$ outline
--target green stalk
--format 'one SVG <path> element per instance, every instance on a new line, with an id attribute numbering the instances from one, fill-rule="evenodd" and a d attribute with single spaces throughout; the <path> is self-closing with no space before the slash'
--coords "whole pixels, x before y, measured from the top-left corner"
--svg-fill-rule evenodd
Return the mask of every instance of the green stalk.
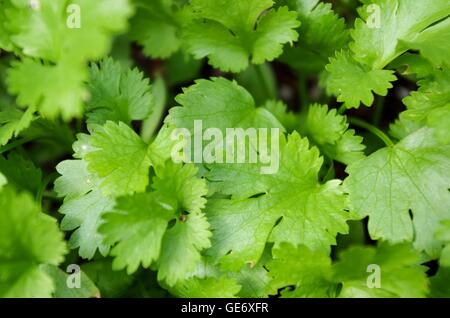
<path id="1" fill-rule="evenodd" d="M 55 172 L 46 176 L 43 180 L 40 188 L 36 196 L 36 198 L 37 202 L 41 202 L 42 205 L 42 200 L 44 196 L 44 193 L 49 183 L 53 182 L 59 175 L 57 172 Z"/>
<path id="2" fill-rule="evenodd" d="M 378 126 L 380 123 L 382 118 L 384 106 L 385 98 L 384 96 L 378 96 L 377 99 L 377 103 L 376 101 L 374 116 L 372 122 L 373 125 Z"/>
<path id="3" fill-rule="evenodd" d="M 29 138 L 25 138 L 19 139 L 13 142 L 8 144 L 1 147 L 0 148 L 0 154 L 1 154 L 8 151 L 20 146 L 33 140 L 34 140 L 34 138 L 28 137 Z"/>
<path id="4" fill-rule="evenodd" d="M 298 83 L 299 94 L 300 104 L 305 111 L 309 104 L 309 99 L 307 87 L 307 77 L 302 74 L 298 74 L 299 85 Z"/>
<path id="5" fill-rule="evenodd" d="M 349 118 L 348 121 L 351 124 L 362 128 L 365 129 L 380 138 L 386 145 L 386 146 L 390 147 L 394 146 L 394 144 L 390 138 L 382 131 L 376 127 L 364 121 L 357 118 Z"/>

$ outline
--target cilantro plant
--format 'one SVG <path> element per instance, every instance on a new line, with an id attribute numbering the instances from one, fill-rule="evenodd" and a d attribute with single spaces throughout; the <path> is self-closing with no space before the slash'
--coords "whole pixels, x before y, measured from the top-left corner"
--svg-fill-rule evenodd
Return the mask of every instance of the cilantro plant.
<path id="1" fill-rule="evenodd" d="M 448 0 L 275 0 L 0 0 L 0 297 L 450 297 L 450 6 Z M 241 144 L 218 143 L 219 136 L 226 136 L 232 128 L 245 134 Z M 183 149 L 186 160 L 179 160 L 179 131 L 195 139 Z M 188 160 L 198 151 L 214 151 L 215 160 Z M 264 163 L 251 157 L 264 158 L 265 149 L 275 170 L 264 170 Z M 268 148 L 261 148 L 263 132 L 270 132 Z M 244 151 L 240 161 L 228 161 L 227 150 L 238 156 Z M 249 137 L 254 130 L 259 133 L 255 143 Z"/>

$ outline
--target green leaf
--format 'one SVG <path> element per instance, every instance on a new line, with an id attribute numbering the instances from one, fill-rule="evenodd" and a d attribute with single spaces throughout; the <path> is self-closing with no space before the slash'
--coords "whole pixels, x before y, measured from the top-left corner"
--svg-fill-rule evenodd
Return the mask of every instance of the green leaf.
<path id="1" fill-rule="evenodd" d="M 62 233 L 58 230 L 55 219 L 41 212 L 39 205 L 26 193 L 18 193 L 10 187 L 6 187 L 0 191 L 0 297 L 50 297 L 54 290 L 55 286 L 50 276 L 41 270 L 40 264 L 58 265 L 63 261 L 66 248 Z"/>
<path id="2" fill-rule="evenodd" d="M 392 87 L 389 82 L 396 80 L 391 71 L 384 69 L 388 64 L 414 46 L 414 39 L 419 36 L 420 32 L 426 32 L 427 27 L 431 26 L 450 14 L 450 9 L 447 4 L 446 0 L 426 1 L 404 0 L 367 0 L 358 11 L 361 18 L 355 20 L 355 26 L 351 33 L 353 40 L 349 46 L 351 51 L 337 54 L 337 59 L 330 59 L 330 63 L 326 68 L 330 77 L 327 84 L 327 90 L 337 96 L 339 101 L 344 102 L 347 108 L 358 108 L 361 102 L 367 106 L 371 105 L 373 101 L 372 91 L 382 96 L 387 95 L 387 89 Z M 410 48 L 404 43 L 411 43 Z"/>
<path id="3" fill-rule="evenodd" d="M 345 116 L 339 115 L 335 109 L 329 110 L 326 105 L 321 105 L 315 104 L 310 106 L 303 125 L 299 129 L 302 134 L 307 136 L 311 142 L 315 144 L 320 150 L 324 154 L 328 157 L 346 164 L 365 158 L 363 151 L 365 147 L 362 143 L 363 138 L 356 135 L 354 130 L 350 129 Z"/>
<path id="4" fill-rule="evenodd" d="M 88 124 L 98 124 L 102 125 L 109 120 L 116 122 L 121 121 L 129 125 L 134 120 L 144 120 L 150 113 L 153 106 L 153 97 L 151 93 L 151 87 L 148 79 L 145 79 L 143 73 L 136 68 L 125 70 L 120 63 L 115 61 L 111 58 L 107 58 L 101 62 L 98 67 L 95 63 L 90 69 L 90 78 L 88 86 L 91 94 L 91 98 L 87 105 Z"/>
<path id="5" fill-rule="evenodd" d="M 122 195 L 131 194 L 135 192 L 143 192 L 148 184 L 149 180 L 148 174 L 151 163 L 147 153 L 148 145 L 142 141 L 140 137 L 128 126 L 122 122 L 116 123 L 108 120 L 105 125 L 97 127 L 88 138 L 90 144 L 85 146 L 89 148 L 89 152 L 85 154 L 85 159 L 88 164 L 88 170 L 96 174 L 101 178 L 100 189 L 107 195 Z"/>
<path id="6" fill-rule="evenodd" d="M 181 47 L 180 30 L 180 20 L 182 16 L 179 9 L 173 0 L 155 0 L 151 1 L 141 0 L 135 0 L 135 5 L 138 9 L 136 14 L 131 21 L 130 36 L 132 40 L 136 41 L 143 46 L 144 52 L 147 56 L 154 58 L 167 58 L 177 51 Z"/>
<path id="7" fill-rule="evenodd" d="M 192 0 L 189 7 L 193 14 L 193 21 L 184 28 L 183 35 L 187 49 L 191 53 L 197 58 L 202 58 L 207 56 L 211 65 L 224 71 L 240 72 L 248 66 L 250 57 L 253 64 L 261 64 L 267 61 L 271 61 L 281 55 L 284 44 L 293 42 L 297 40 L 298 34 L 295 30 L 300 24 L 296 19 L 297 13 L 289 11 L 287 7 L 281 7 L 277 9 L 271 9 L 273 2 L 269 0 L 258 1 L 254 0 L 244 2 L 237 0 L 228 1 L 218 0 Z"/>
<path id="8" fill-rule="evenodd" d="M 389 88 L 393 88 L 391 82 L 397 79 L 391 70 L 370 69 L 355 62 L 348 51 L 336 52 L 336 58 L 330 58 L 330 63 L 326 66 L 329 76 L 327 80 L 327 88 L 332 94 L 336 95 L 339 102 L 343 102 L 347 108 L 358 108 L 361 102 L 367 106 L 371 106 L 374 100 L 373 92 L 386 97 Z"/>
<path id="9" fill-rule="evenodd" d="M 440 267 L 438 272 L 435 276 L 431 277 L 430 281 L 431 285 L 430 289 L 431 289 L 430 297 L 435 298 L 450 298 L 450 287 L 448 283 L 450 279 L 450 268 L 446 267 Z"/>
<path id="10" fill-rule="evenodd" d="M 9 184 L 14 185 L 18 189 L 29 191 L 32 195 L 37 195 L 41 187 L 42 177 L 42 171 L 34 165 L 32 161 L 21 156 L 18 153 L 12 152 L 6 157 L 0 156 L 0 171 L 7 179 Z"/>
<path id="11" fill-rule="evenodd" d="M 8 72 L 7 80 L 9 92 L 17 96 L 17 104 L 23 107 L 30 107 L 37 110 L 47 117 L 53 119 L 60 115 L 66 120 L 76 117 L 80 117 L 83 111 L 83 103 L 87 98 L 87 92 L 82 83 L 87 80 L 87 72 L 78 64 L 71 61 L 66 61 L 53 65 L 45 65 L 36 60 L 26 58 L 19 62 L 15 62 Z"/>
<path id="12" fill-rule="evenodd" d="M 435 237 L 437 240 L 444 244 L 444 246 L 441 252 L 439 263 L 442 266 L 450 267 L 450 220 L 444 220 L 438 228 L 436 232 Z"/>
<path id="13" fill-rule="evenodd" d="M 437 137 L 441 142 L 446 143 L 450 141 L 450 130 L 449 126 L 450 112 L 450 77 L 448 67 L 441 70 L 436 70 L 430 76 L 418 82 L 419 87 L 418 91 L 413 92 L 403 100 L 408 109 L 400 114 L 399 119 L 395 124 L 391 125 L 391 130 L 393 135 L 400 139 L 424 126 L 436 128 Z"/>
<path id="14" fill-rule="evenodd" d="M 24 112 L 14 107 L 10 106 L 3 106 L 0 101 L 0 146 L 7 144 L 13 137 L 18 137 L 20 133 L 28 127 L 34 119 L 34 112 L 33 108 L 29 108 Z"/>
<path id="15" fill-rule="evenodd" d="M 176 296 L 182 298 L 235 298 L 241 287 L 234 278 L 220 277 L 218 278 L 214 277 L 200 278 L 195 277 L 181 281 L 172 288 L 170 288 L 170 292 Z"/>
<path id="16" fill-rule="evenodd" d="M 448 46 L 450 42 L 450 18 L 448 18 L 443 21 L 426 29 L 420 33 L 413 39 L 410 40 L 405 44 L 409 47 L 416 50 L 419 50 L 421 55 L 422 55 L 431 61 L 436 66 L 440 67 L 446 64 L 448 65 Z"/>
<path id="17" fill-rule="evenodd" d="M 75 230 L 72 234 L 68 243 L 70 248 L 74 249 L 79 247 L 79 255 L 84 258 L 91 259 L 94 255 L 97 249 L 103 255 L 107 255 L 109 251 L 110 246 L 102 243 L 103 237 L 98 233 L 98 229 L 101 223 L 101 216 L 106 212 L 111 210 L 114 205 L 114 199 L 106 196 L 98 189 L 100 181 L 96 176 L 88 172 L 86 162 L 82 160 L 67 160 L 60 163 L 56 168 L 61 175 L 55 182 L 55 190 L 60 197 L 64 196 L 64 204 L 60 207 L 59 212 L 65 215 L 61 222 L 61 229 L 65 231 L 70 231 Z"/>
<path id="18" fill-rule="evenodd" d="M 272 100 L 268 100 L 262 107 L 263 107 L 272 113 L 288 132 L 291 132 L 298 128 L 300 121 L 299 116 L 292 112 L 287 110 L 287 106 L 281 101 Z"/>
<path id="19" fill-rule="evenodd" d="M 163 239 L 161 251 L 158 262 L 158 280 L 164 280 L 170 287 L 178 281 L 182 279 L 197 266 L 201 259 L 200 251 L 210 247 L 210 239 L 211 235 L 210 226 L 205 216 L 201 211 L 207 202 L 204 197 L 208 191 L 205 180 L 196 177 L 197 171 L 194 165 L 186 165 L 182 167 L 174 164 L 169 161 L 164 167 L 156 170 L 156 176 L 153 180 L 153 188 L 161 193 L 173 193 L 178 203 L 180 214 L 175 224 L 166 231 Z"/>
<path id="20" fill-rule="evenodd" d="M 368 230 L 372 239 L 383 239 L 391 242 L 414 241 L 415 249 L 424 250 L 432 256 L 436 257 L 439 252 L 439 247 L 433 236 L 440 221 L 449 218 L 450 193 L 448 191 L 450 180 L 448 173 L 450 166 L 450 147 L 436 143 L 432 130 L 423 128 L 391 147 L 383 148 L 364 159 L 351 164 L 347 169 L 349 177 L 345 179 L 344 184 L 349 194 L 349 201 L 353 210 L 362 217 L 369 216 Z"/>
<path id="21" fill-rule="evenodd" d="M 0 192 L 4 186 L 8 183 L 8 181 L 4 175 L 0 172 Z"/>
<path id="22" fill-rule="evenodd" d="M 342 283 L 342 289 L 339 296 L 344 298 L 401 297 L 412 298 L 425 297 L 428 291 L 428 282 L 426 274 L 426 267 L 420 265 L 421 261 L 420 253 L 412 248 L 409 244 L 390 245 L 386 243 L 380 243 L 377 248 L 356 246 L 350 248 L 339 255 L 338 261 L 334 266 L 334 279 Z M 379 269 L 379 286 L 376 285 L 377 275 Z M 374 284 L 373 288 L 369 287 L 369 283 Z"/>
<path id="23" fill-rule="evenodd" d="M 319 156 L 319 151 L 315 148 L 309 149 L 308 139 L 303 139 L 295 132 L 288 137 L 287 142 L 281 137 L 279 170 L 273 174 L 260 174 L 259 164 L 232 164 L 214 165 L 207 176 L 213 186 L 222 194 L 231 195 L 231 199 L 212 199 L 208 201 L 207 216 L 212 226 L 213 232 L 212 247 L 209 251 L 214 257 L 219 258 L 224 266 L 237 270 L 246 263 L 255 264 L 260 259 L 266 242 L 301 244 L 323 251 L 329 251 L 330 245 L 335 244 L 336 233 L 347 233 L 348 227 L 346 222 L 352 215 L 346 211 L 346 199 L 339 180 L 332 180 L 324 184 L 319 183 L 318 174 L 323 161 Z"/>
<path id="24" fill-rule="evenodd" d="M 294 0 L 286 0 L 285 3 L 292 9 L 298 12 L 301 25 L 299 32 L 299 37 L 300 41 L 293 47 L 287 47 L 280 59 L 287 63 L 292 67 L 302 72 L 315 73 L 321 72 L 328 61 L 328 58 L 334 55 L 334 52 L 342 49 L 346 46 L 350 39 L 350 35 L 346 27 L 344 19 L 335 14 L 330 3 L 324 3 L 317 0 L 300 1 Z"/>
<path id="25" fill-rule="evenodd" d="M 177 96 L 176 101 L 183 107 L 177 107 L 171 108 L 165 122 L 180 128 L 185 128 L 193 132 L 194 128 L 194 120 L 202 120 L 203 128 L 213 127 L 218 128 L 224 131 L 228 128 L 233 127 L 240 127 L 244 128 L 253 127 L 275 127 L 282 128 L 282 126 L 274 116 L 264 108 L 256 108 L 252 97 L 244 88 L 240 86 L 234 81 L 230 81 L 221 77 L 217 77 L 210 80 L 199 80 L 193 85 L 185 89 L 183 93 Z"/>
<path id="26" fill-rule="evenodd" d="M 152 263 L 158 259 L 161 250 L 162 240 L 170 220 L 174 218 L 174 206 L 160 197 L 155 193 L 140 193 L 130 196 L 122 197 L 118 199 L 113 211 L 103 216 L 105 223 L 100 226 L 100 231 L 105 237 L 105 244 L 114 245 L 111 251 L 111 255 L 115 257 L 113 263 L 113 269 L 116 270 L 127 268 L 127 273 L 130 274 L 136 271 L 141 263 L 144 268 L 148 268 Z"/>
<path id="27" fill-rule="evenodd" d="M 320 252 L 315 252 L 303 245 L 296 247 L 287 243 L 283 243 L 273 249 L 273 260 L 267 265 L 271 278 L 270 285 L 275 293 L 281 288 L 288 286 L 294 286 L 294 289 L 284 289 L 281 293 L 282 297 L 334 297 L 337 292 L 337 283 L 333 282 L 331 259 L 326 255 Z"/>
<path id="28" fill-rule="evenodd" d="M 83 110 L 83 103 L 87 98 L 87 94 L 83 84 L 87 79 L 87 72 L 85 64 L 89 59 L 99 59 L 109 50 L 111 35 L 121 31 L 126 27 L 126 20 L 131 14 L 131 9 L 128 0 L 101 0 L 97 1 L 81 0 L 72 1 L 70 5 L 63 1 L 39 0 L 39 8 L 30 8 L 27 1 L 16 1 L 8 8 L 7 21 L 3 22 L 10 35 L 10 39 L 20 48 L 25 56 L 21 61 L 14 64 L 8 75 L 8 88 L 11 93 L 18 96 L 17 101 L 19 105 L 32 107 L 40 111 L 46 117 L 54 118 L 61 114 L 64 119 L 68 120 L 74 117 L 81 117 Z M 38 59 L 44 60 L 43 65 Z M 74 23 L 78 20 L 80 24 Z"/>
<path id="29" fill-rule="evenodd" d="M 408 50 L 408 47 L 400 44 L 399 41 L 413 42 L 420 32 L 425 32 L 426 28 L 446 17 L 450 14 L 450 9 L 446 0 L 425 1 L 407 0 L 369 0 L 363 2 L 366 4 L 358 10 L 361 17 L 355 21 L 355 27 L 351 34 L 354 41 L 349 45 L 356 60 L 377 69 L 383 68 L 398 56 Z M 380 21 L 376 21 L 378 17 Z M 378 26 L 376 22 L 380 22 Z"/>
<path id="30" fill-rule="evenodd" d="M 112 271 L 112 263 L 110 259 L 102 259 L 100 260 L 95 260 L 91 262 L 83 264 L 81 266 L 82 271 L 93 281 L 98 288 L 100 292 L 101 298 L 111 298 L 123 296 L 128 290 L 131 286 L 135 278 L 134 276 L 127 275 L 126 271 Z"/>
<path id="31" fill-rule="evenodd" d="M 196 177 L 197 169 L 191 165 L 176 165 L 170 162 L 163 167 L 158 168 L 152 186 L 155 190 L 149 193 L 138 194 L 117 199 L 117 204 L 112 212 L 104 216 L 106 223 L 101 226 L 100 230 L 105 236 L 105 243 L 116 244 L 110 254 L 114 256 L 113 269 L 122 269 L 126 267 L 129 274 L 135 272 L 141 262 L 144 268 L 149 267 L 153 262 L 157 262 L 158 272 L 158 280 L 164 280 L 170 287 L 195 269 L 201 259 L 200 251 L 210 246 L 210 235 L 209 224 L 201 210 L 204 206 L 206 201 L 203 197 L 207 192 L 205 181 Z"/>
<path id="32" fill-rule="evenodd" d="M 79 271 L 80 279 L 80 288 L 69 288 L 67 284 L 68 279 L 70 280 L 69 275 L 59 268 L 53 265 L 43 265 L 43 271 L 53 278 L 52 279 L 55 285 L 55 290 L 53 294 L 53 298 L 100 298 L 100 293 L 97 287 L 83 271 Z"/>

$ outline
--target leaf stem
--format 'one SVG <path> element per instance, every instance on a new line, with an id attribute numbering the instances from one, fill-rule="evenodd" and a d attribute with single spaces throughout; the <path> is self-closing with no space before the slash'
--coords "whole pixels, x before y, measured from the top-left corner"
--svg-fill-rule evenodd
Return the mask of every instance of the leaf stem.
<path id="1" fill-rule="evenodd" d="M 36 196 L 36 198 L 37 202 L 41 202 L 42 204 L 42 200 L 44 196 L 44 193 L 49 183 L 53 182 L 59 175 L 57 172 L 53 172 L 45 177 L 42 182 L 41 186 Z"/>
<path id="2" fill-rule="evenodd" d="M 298 74 L 298 79 L 299 83 L 298 84 L 299 94 L 300 104 L 302 107 L 305 111 L 309 103 L 309 100 L 307 86 L 307 78 L 306 76 L 302 74 Z"/>
<path id="3" fill-rule="evenodd" d="M 1 154 L 15 148 L 20 146 L 31 141 L 35 139 L 36 138 L 27 137 L 25 138 L 19 139 L 13 142 L 0 147 L 0 154 Z"/>
<path id="4" fill-rule="evenodd" d="M 386 145 L 386 146 L 390 147 L 394 146 L 394 144 L 390 138 L 382 131 L 373 125 L 366 122 L 360 119 L 356 118 L 349 118 L 348 121 L 351 124 L 362 128 L 367 130 L 375 135 L 381 139 Z"/>
<path id="5" fill-rule="evenodd" d="M 378 126 L 380 123 L 382 118 L 384 106 L 385 98 L 384 96 L 378 96 L 377 99 L 374 112 L 374 116 L 372 122 L 373 125 Z"/>
<path id="6" fill-rule="evenodd" d="M 254 66 L 256 74 L 258 78 L 261 83 L 266 94 L 270 94 L 268 93 L 271 91 L 268 83 L 267 82 L 262 70 L 263 64 L 260 65 L 256 65 Z"/>
<path id="7" fill-rule="evenodd" d="M 340 116 L 341 115 L 344 114 L 347 109 L 345 105 L 346 104 L 342 104 L 339 108 L 337 112 Z"/>

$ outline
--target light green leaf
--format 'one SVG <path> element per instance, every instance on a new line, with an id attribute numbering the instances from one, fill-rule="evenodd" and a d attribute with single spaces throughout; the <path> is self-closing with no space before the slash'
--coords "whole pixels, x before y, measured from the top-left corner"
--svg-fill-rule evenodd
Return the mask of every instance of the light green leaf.
<path id="1" fill-rule="evenodd" d="M 355 135 L 355 131 L 350 129 L 345 116 L 339 115 L 335 109 L 329 110 L 326 105 L 321 105 L 315 104 L 310 106 L 303 124 L 299 130 L 305 136 L 321 150 L 321 152 L 330 158 L 348 164 L 358 160 L 364 158 L 364 153 L 363 151 L 365 147 L 362 143 L 363 138 Z"/>
<path id="2" fill-rule="evenodd" d="M 399 297 L 414 298 L 425 297 L 428 291 L 428 282 L 426 274 L 426 267 L 420 265 L 421 261 L 420 253 L 412 248 L 409 244 L 390 245 L 386 243 L 380 243 L 377 248 L 373 247 L 362 247 L 358 246 L 352 247 L 340 254 L 338 258 L 338 262 L 334 265 L 334 279 L 342 283 L 342 289 L 338 297 L 349 298 L 369 298 L 380 297 L 384 298 Z M 369 287 L 369 283 L 373 284 L 373 288 Z"/>
<path id="3" fill-rule="evenodd" d="M 66 248 L 62 233 L 58 230 L 55 219 L 41 212 L 40 207 L 29 194 L 17 192 L 10 187 L 5 187 L 0 193 L 0 297 L 50 297 L 54 290 L 55 286 L 50 276 L 41 270 L 40 264 L 58 265 L 63 261 Z"/>
<path id="4" fill-rule="evenodd" d="M 389 88 L 393 88 L 391 82 L 397 80 L 392 71 L 377 69 L 370 69 L 363 65 L 357 64 L 348 51 L 336 52 L 336 58 L 330 58 L 330 63 L 325 67 L 329 74 L 327 81 L 327 88 L 332 94 L 336 95 L 339 102 L 343 102 L 347 108 L 358 108 L 361 102 L 367 106 L 371 106 L 374 100 L 373 92 L 386 97 Z"/>
<path id="5" fill-rule="evenodd" d="M 89 171 L 98 175 L 101 179 L 100 188 L 107 195 L 121 195 L 130 194 L 144 191 L 149 182 L 149 178 L 148 174 L 151 163 L 147 155 L 147 151 L 148 145 L 142 141 L 140 137 L 128 126 L 122 122 L 116 123 L 107 120 L 105 126 L 97 127 L 89 137 L 89 144 L 90 150 L 85 156 Z"/>
<path id="6" fill-rule="evenodd" d="M 55 290 L 53 294 L 54 298 L 100 298 L 100 292 L 96 286 L 86 274 L 82 271 L 79 272 L 80 278 L 80 283 L 79 288 L 69 288 L 67 284 L 68 279 L 70 280 L 69 275 L 59 268 L 53 265 L 44 265 L 41 269 L 50 276 L 51 276 L 55 286 Z"/>
<path id="7" fill-rule="evenodd" d="M 90 79 L 88 84 L 91 95 L 91 98 L 87 104 L 88 118 L 87 122 L 90 124 L 103 124 L 109 120 L 117 122 L 121 121 L 129 125 L 134 120 L 144 120 L 150 113 L 153 106 L 153 98 L 149 81 L 137 68 L 125 70 L 119 62 L 115 62 L 112 58 L 107 58 L 101 62 L 99 66 L 94 64 L 90 69 Z"/>
<path id="8" fill-rule="evenodd" d="M 435 141 L 433 130 L 422 128 L 392 147 L 383 148 L 364 159 L 351 164 L 347 169 L 349 177 L 345 179 L 344 185 L 349 194 L 349 201 L 353 211 L 362 217 L 369 216 L 368 229 L 372 239 L 383 239 L 391 242 L 414 241 L 415 248 L 425 251 L 433 257 L 439 256 L 439 246 L 433 236 L 440 221 L 450 217 L 450 194 L 448 190 L 450 186 L 450 178 L 448 172 L 450 168 L 450 147 L 446 145 L 440 145 Z"/>
<path id="9" fill-rule="evenodd" d="M 346 211 L 346 199 L 339 180 L 331 180 L 324 184 L 318 182 L 318 173 L 323 161 L 319 156 L 319 151 L 315 148 L 309 149 L 308 139 L 302 139 L 295 131 L 286 141 L 281 137 L 279 170 L 273 174 L 260 174 L 260 164 L 232 164 L 214 165 L 207 176 L 213 186 L 222 194 L 231 195 L 231 199 L 209 199 L 207 207 L 207 216 L 213 228 L 212 248 L 208 252 L 220 260 L 225 267 L 237 270 L 247 263 L 256 264 L 261 256 L 266 242 L 273 242 L 277 245 L 283 242 L 289 242 L 293 244 L 304 244 L 309 247 L 327 252 L 334 243 L 337 233 L 345 233 L 349 230 L 346 222 L 352 215 Z"/>
<path id="10" fill-rule="evenodd" d="M 296 19 L 297 13 L 289 11 L 287 7 L 281 7 L 277 9 L 271 9 L 273 2 L 269 0 L 251 0 L 244 2 L 237 0 L 228 1 L 220 0 L 192 0 L 189 6 L 193 13 L 194 18 L 192 22 L 185 27 L 183 35 L 188 51 L 198 58 L 202 58 L 207 56 L 211 65 L 225 71 L 239 72 L 248 66 L 250 57 L 252 63 L 260 64 L 266 61 L 271 61 L 281 55 L 284 44 L 293 42 L 297 40 L 298 34 L 295 30 L 300 24 Z"/>

